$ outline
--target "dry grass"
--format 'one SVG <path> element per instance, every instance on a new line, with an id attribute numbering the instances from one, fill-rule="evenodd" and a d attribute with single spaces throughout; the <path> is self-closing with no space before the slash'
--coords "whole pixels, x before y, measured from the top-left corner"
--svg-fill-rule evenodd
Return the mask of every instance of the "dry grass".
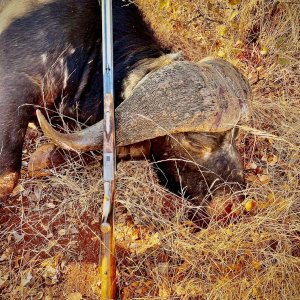
<path id="1" fill-rule="evenodd" d="M 243 126 L 239 143 L 246 169 L 248 183 L 247 196 L 257 204 L 254 209 L 245 214 L 245 203 L 237 204 L 231 221 L 212 220 L 207 229 L 201 230 L 187 218 L 193 206 L 179 197 L 170 194 L 159 185 L 155 175 L 147 162 L 126 162 L 119 165 L 118 173 L 116 229 L 118 260 L 118 283 L 123 299 L 300 299 L 300 187 L 299 182 L 300 148 L 300 57 L 299 28 L 300 4 L 295 1 L 243 1 L 237 5 L 231 5 L 234 1 L 161 1 L 137 0 L 161 41 L 175 51 L 182 50 L 186 57 L 197 61 L 208 55 L 218 55 L 227 59 L 242 69 L 251 82 L 253 93 L 253 114 L 247 126 Z M 80 299 L 80 294 L 86 299 L 96 299 L 99 288 L 97 273 L 99 218 L 101 210 L 102 188 L 100 157 L 96 155 L 96 159 L 93 164 L 86 164 L 83 159 L 70 158 L 63 168 L 56 171 L 47 179 L 27 179 L 26 165 L 18 194 L 1 208 L 0 248 L 0 290 L 2 299 L 68 299 Z M 29 141 L 29 152 L 44 140 L 33 130 L 37 136 L 34 143 Z M 25 165 L 29 155 L 24 155 Z"/>

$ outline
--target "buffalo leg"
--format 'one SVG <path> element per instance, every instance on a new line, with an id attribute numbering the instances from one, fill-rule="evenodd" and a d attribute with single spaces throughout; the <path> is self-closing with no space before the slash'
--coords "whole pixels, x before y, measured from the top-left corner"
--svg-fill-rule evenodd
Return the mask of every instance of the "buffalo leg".
<path id="1" fill-rule="evenodd" d="M 2 112 L 2 116 L 0 120 L 0 199 L 10 194 L 17 183 L 19 176 L 21 167 L 23 142 L 30 116 L 32 115 L 33 107 L 30 105 L 26 105 L 26 90 L 16 86 L 16 90 L 10 90 L 8 86 L 5 90 L 3 84 L 0 88 L 0 111 Z"/>

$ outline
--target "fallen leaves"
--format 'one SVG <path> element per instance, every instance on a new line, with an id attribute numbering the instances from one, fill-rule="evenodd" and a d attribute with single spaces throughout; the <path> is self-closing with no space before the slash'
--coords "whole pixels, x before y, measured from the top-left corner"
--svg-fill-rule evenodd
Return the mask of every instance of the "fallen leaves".
<path id="1" fill-rule="evenodd" d="M 292 63 L 290 58 L 289 60 L 289 58 L 282 55 L 279 55 L 277 58 L 277 62 L 279 65 L 286 66 L 290 66 Z"/>
<path id="2" fill-rule="evenodd" d="M 9 284 L 9 280 L 7 279 L 9 279 L 9 275 L 7 274 L 2 274 L 1 270 L 0 272 L 0 290 Z"/>
<path id="3" fill-rule="evenodd" d="M 236 5 L 240 4 L 241 0 L 228 0 L 228 3 L 233 6 Z"/>
<path id="4" fill-rule="evenodd" d="M 58 235 L 61 236 L 65 236 L 67 233 L 66 229 L 61 229 L 59 230 L 58 231 Z"/>
<path id="5" fill-rule="evenodd" d="M 67 264 L 64 274 L 65 274 L 63 285 L 63 289 L 66 295 L 72 299 L 76 300 L 79 299 L 98 299 L 101 292 L 100 288 L 101 284 L 99 276 L 100 276 L 99 270 L 97 264 L 93 263 L 88 263 L 84 262 L 78 263 L 72 263 Z"/>
<path id="6" fill-rule="evenodd" d="M 268 53 L 268 48 L 265 46 L 264 45 L 261 49 L 260 53 L 262 56 L 266 56 Z"/>
<path id="7" fill-rule="evenodd" d="M 264 185 L 269 184 L 271 181 L 271 177 L 267 170 L 258 165 L 258 163 L 254 162 L 250 162 L 245 165 L 246 170 L 251 171 L 245 177 L 248 182 Z M 261 162 L 266 164 L 271 167 L 274 167 L 278 162 L 278 158 L 276 155 L 272 154 L 269 155 L 263 154 L 261 158 Z"/>
<path id="8" fill-rule="evenodd" d="M 41 263 L 42 271 L 42 277 L 44 278 L 46 285 L 50 286 L 55 284 L 59 282 L 59 278 L 61 274 L 61 270 L 60 265 L 62 257 L 59 253 L 58 255 L 55 256 L 45 260 Z"/>
<path id="9" fill-rule="evenodd" d="M 20 286 L 23 287 L 24 287 L 30 283 L 33 277 L 31 273 L 31 272 L 30 268 L 29 270 L 27 270 L 22 274 Z"/>
<path id="10" fill-rule="evenodd" d="M 218 31 L 220 36 L 223 37 L 225 36 L 228 31 L 228 28 L 224 25 L 220 25 L 220 27 L 219 25 L 217 29 Z"/>
<path id="11" fill-rule="evenodd" d="M 19 233 L 14 230 L 12 233 L 14 239 L 16 243 L 21 243 L 19 242 L 23 241 L 24 237 L 24 233 L 19 234 Z"/>
<path id="12" fill-rule="evenodd" d="M 222 49 L 217 52 L 218 57 L 223 58 L 226 56 L 226 52 Z"/>
<path id="13" fill-rule="evenodd" d="M 133 297 L 133 295 L 139 295 L 142 297 L 146 295 L 147 293 L 155 283 L 153 281 L 145 280 L 141 280 L 137 281 L 134 281 L 129 285 L 123 288 L 121 293 L 122 295 L 122 299 L 125 300 L 131 300 Z"/>
<path id="14" fill-rule="evenodd" d="M 160 0 L 159 5 L 160 9 L 166 9 L 170 7 L 170 0 Z"/>
<path id="15" fill-rule="evenodd" d="M 131 248 L 130 246 L 131 251 L 135 251 L 136 254 L 144 254 L 147 250 L 152 249 L 161 245 L 161 240 L 158 232 L 154 234 L 149 234 L 148 237 L 142 240 L 137 240 L 135 243 L 131 244 Z"/>
<path id="16" fill-rule="evenodd" d="M 146 251 L 151 250 L 161 245 L 161 238 L 159 233 L 151 233 L 148 228 L 135 226 L 133 223 L 117 223 L 116 225 L 115 234 L 116 242 L 120 247 L 138 255 L 144 254 Z"/>
<path id="17" fill-rule="evenodd" d="M 201 291 L 201 285 L 196 281 L 192 279 L 187 281 L 181 282 L 179 282 L 175 284 L 173 289 L 177 296 L 182 297 L 196 297 L 202 294 Z"/>
<path id="18" fill-rule="evenodd" d="M 247 200 L 245 203 L 245 208 L 247 212 L 249 212 L 253 210 L 257 205 L 257 204 L 255 200 Z"/>
<path id="19" fill-rule="evenodd" d="M 261 262 L 257 261 L 258 260 L 253 260 L 252 263 L 253 268 L 258 271 L 260 271 L 262 267 L 262 266 Z"/>
<path id="20" fill-rule="evenodd" d="M 235 10 L 231 12 L 229 19 L 230 22 L 233 22 L 239 14 L 239 11 Z"/>
<path id="21" fill-rule="evenodd" d="M 48 202 L 47 204 L 46 202 L 46 207 L 50 209 L 53 209 L 57 207 L 54 203 L 50 202 Z"/>
<path id="22" fill-rule="evenodd" d="M 264 185 L 264 184 L 268 184 L 271 180 L 270 176 L 266 174 L 261 174 L 263 175 L 258 175 L 258 180 L 259 178 L 260 183 Z"/>
<path id="23" fill-rule="evenodd" d="M 0 257 L 0 262 L 2 262 L 8 260 L 9 260 L 9 259 L 11 256 L 13 252 L 13 249 L 10 247 L 6 248 L 5 250 Z"/>
<path id="24" fill-rule="evenodd" d="M 22 184 L 18 184 L 14 189 L 15 190 L 13 190 L 11 195 L 14 196 L 16 196 L 22 193 L 25 189 L 23 185 Z"/>
<path id="25" fill-rule="evenodd" d="M 275 155 L 274 154 L 270 154 L 267 159 L 269 165 L 271 166 L 275 166 L 278 162 L 278 157 Z"/>
<path id="26" fill-rule="evenodd" d="M 160 299 L 170 299 L 171 294 L 171 290 L 169 286 L 166 283 L 162 283 L 159 287 L 159 295 Z"/>
<path id="27" fill-rule="evenodd" d="M 68 297 L 65 299 L 70 300 L 82 300 L 83 298 L 82 294 L 78 292 L 74 292 L 76 293 L 72 293 L 66 296 Z"/>

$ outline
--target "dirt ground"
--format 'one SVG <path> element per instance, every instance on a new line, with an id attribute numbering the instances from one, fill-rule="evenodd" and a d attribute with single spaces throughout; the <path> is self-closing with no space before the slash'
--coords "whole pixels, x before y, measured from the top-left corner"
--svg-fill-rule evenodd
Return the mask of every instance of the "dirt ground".
<path id="1" fill-rule="evenodd" d="M 297 1 L 249 0 L 211 0 L 207 1 L 185 0 L 136 0 L 161 43 L 174 52 L 181 51 L 186 58 L 195 61 L 207 56 L 216 56 L 228 60 L 238 67 L 250 81 L 253 93 L 252 114 L 248 123 L 240 126 L 241 131 L 238 143 L 244 162 L 247 184 L 246 199 L 226 212 L 227 198 L 220 206 L 224 213 L 221 217 L 213 214 L 211 221 L 207 228 L 201 230 L 190 218 L 190 210 L 200 209 L 180 197 L 171 194 L 158 184 L 158 180 L 148 161 L 121 162 L 118 166 L 116 224 L 117 273 L 119 294 L 122 299 L 220 299 L 224 300 L 235 299 L 300 299 L 300 150 L 300 42 L 300 5 Z M 65 152 L 65 163 L 57 169 L 50 169 L 47 177 L 28 177 L 28 163 L 31 155 L 40 145 L 48 143 L 38 128 L 32 124 L 28 129 L 23 155 L 22 179 L 11 197 L 5 202 L 0 204 L 0 299 L 99 299 L 101 284 L 98 274 L 99 244 L 99 222 L 103 195 L 102 182 L 101 153 L 91 153 L 81 156 Z"/>

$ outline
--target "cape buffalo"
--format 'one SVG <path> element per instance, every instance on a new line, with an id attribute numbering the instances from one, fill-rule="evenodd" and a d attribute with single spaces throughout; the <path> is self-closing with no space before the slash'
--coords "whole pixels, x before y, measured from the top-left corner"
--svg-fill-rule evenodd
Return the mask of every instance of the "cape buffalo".
<path id="1" fill-rule="evenodd" d="M 169 182 L 176 186 L 182 185 L 191 196 L 202 196 L 226 183 L 243 184 L 242 167 L 239 154 L 235 147 L 236 130 L 235 125 L 247 116 L 250 93 L 249 85 L 241 74 L 230 64 L 219 59 L 207 59 L 195 64 L 182 60 L 180 56 L 163 50 L 144 21 L 136 6 L 126 1 L 113 0 L 114 26 L 114 64 L 117 143 L 120 153 L 133 154 L 134 144 L 140 146 L 145 155 L 145 140 L 150 147 L 150 155 Z M 44 112 L 55 107 L 59 113 L 84 123 L 89 127 L 80 132 L 65 134 L 55 131 L 47 122 L 41 111 L 37 111 L 38 118 L 45 134 L 61 147 L 78 151 L 94 150 L 101 148 L 103 111 L 102 104 L 101 16 L 98 0 L 4 0 L 0 18 L 0 110 L 2 115 L 0 123 L 0 197 L 9 194 L 17 182 L 20 171 L 23 140 L 28 123 L 35 114 L 36 108 L 41 108 Z"/>

